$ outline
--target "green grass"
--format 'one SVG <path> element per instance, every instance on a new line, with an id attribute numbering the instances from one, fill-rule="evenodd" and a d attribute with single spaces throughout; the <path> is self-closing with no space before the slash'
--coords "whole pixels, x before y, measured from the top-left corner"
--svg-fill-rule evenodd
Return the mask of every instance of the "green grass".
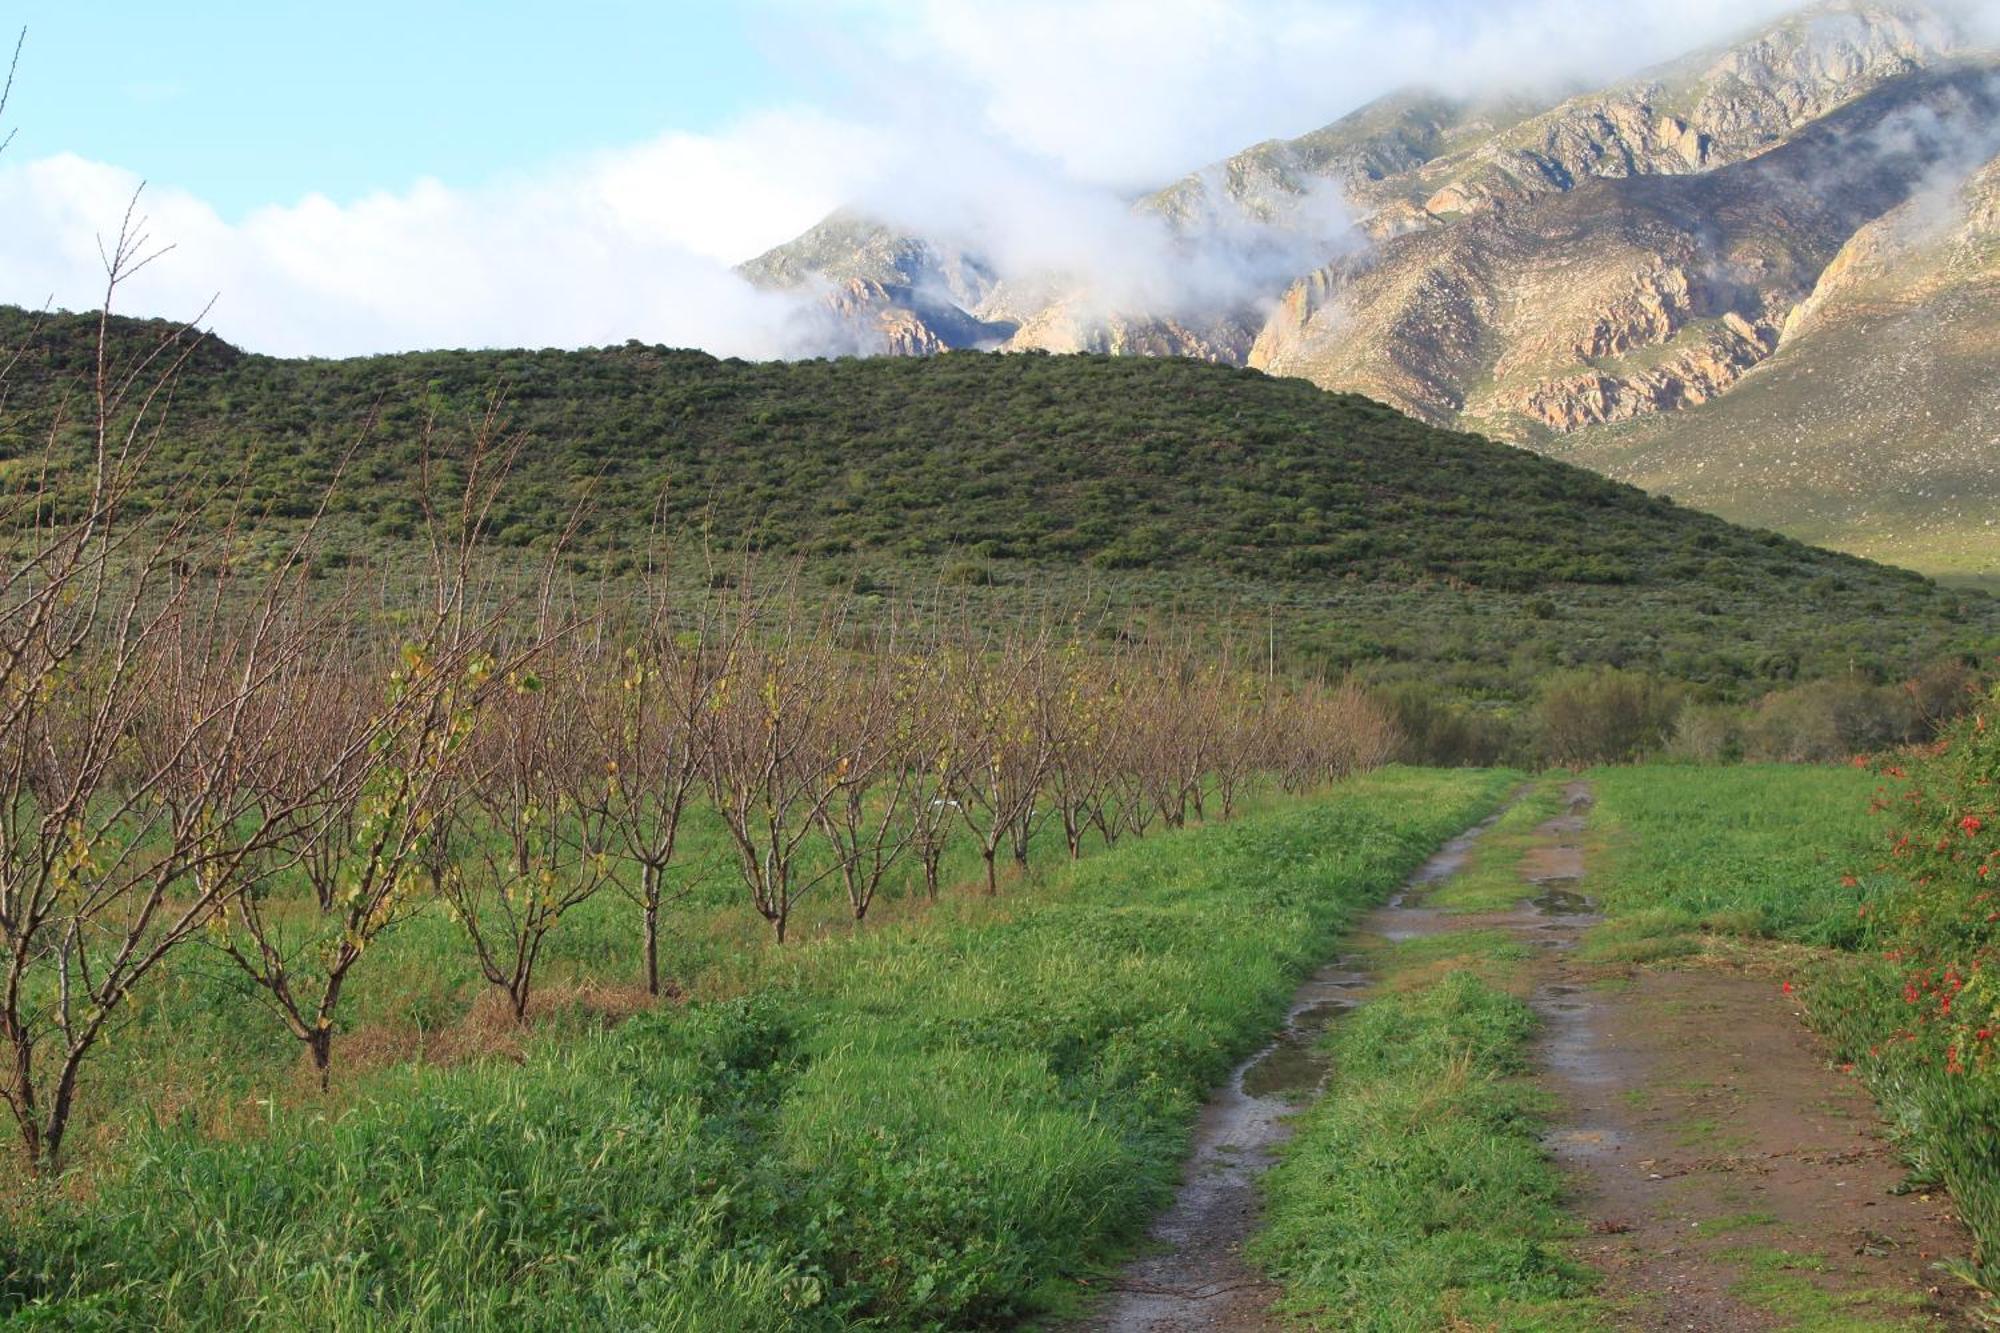
<path id="1" fill-rule="evenodd" d="M 1504 813 L 1497 824 L 1478 841 L 1465 868 L 1426 895 L 1426 904 L 1450 913 L 1504 912 L 1512 909 L 1536 892 L 1522 882 L 1518 869 L 1522 851 L 1530 844 L 1538 827 L 1563 810 L 1563 791 L 1560 783 L 1545 782 L 1536 786 Z"/>
<path id="2" fill-rule="evenodd" d="M 1906 1319 L 1886 1319 L 1870 1312 L 1899 1307 L 1914 1309 L 1922 1302 L 1913 1292 L 1891 1289 L 1832 1289 L 1808 1275 L 1825 1275 L 1832 1267 L 1824 1256 L 1766 1247 L 1745 1247 L 1725 1252 L 1724 1257 L 1746 1269 L 1745 1275 L 1732 1285 L 1731 1294 L 1744 1303 L 1767 1311 L 1778 1319 L 1778 1328 L 1799 1333 L 1890 1333 L 1935 1327 L 1935 1323 L 1914 1313 Z"/>
<path id="3" fill-rule="evenodd" d="M 1513 776 L 1396 770 L 1352 783 L 1328 800 L 1284 803 L 1238 822 L 1123 846 L 1020 892 L 1002 910 L 923 919 L 763 952 L 740 996 L 645 1013 L 609 1029 L 573 1028 L 528 1041 L 518 1063 L 487 1059 L 452 1068 L 396 1066 L 365 1078 L 340 1105 L 270 1099 L 258 1120 L 219 1135 L 174 1115 L 134 1135 L 86 1194 L 21 1212 L 0 1239 L 0 1305 L 20 1326 L 119 1327 L 760 1329 L 970 1327 L 1006 1321 L 1057 1302 L 1057 1281 L 1111 1260 L 1167 1194 L 1202 1094 L 1271 1029 L 1303 972 L 1328 953 L 1351 914 L 1384 895 L 1438 844 L 1497 804 Z M 1515 1037 L 1520 1016 L 1470 992 L 1461 999 L 1496 1053 Z M 1378 1058 L 1395 1059 L 1404 1042 L 1384 1031 Z"/>
<path id="4" fill-rule="evenodd" d="M 1254 1243 L 1253 1256 L 1285 1285 L 1284 1307 L 1313 1325 L 1367 1333 L 1402 1333 L 1456 1326 L 1520 1330 L 1593 1329 L 1593 1276 L 1566 1253 L 1576 1228 L 1563 1209 L 1561 1179 L 1540 1148 L 1542 1098 L 1526 1080 L 1527 1046 L 1537 1022 L 1524 1001 L 1465 970 L 1428 985 L 1375 999 L 1342 1024 L 1329 1039 L 1334 1071 L 1327 1096 L 1303 1117 L 1297 1137 L 1267 1179 L 1268 1226 Z"/>
<path id="5" fill-rule="evenodd" d="M 1372 998 L 1326 1036 L 1331 1071 L 1325 1096 L 1301 1117 L 1296 1136 L 1265 1180 L 1268 1225 L 1253 1244 L 1252 1256 L 1285 1286 L 1284 1308 L 1314 1326 L 1373 1333 L 1413 1333 L 1447 1327 L 1561 1331 L 1601 1327 L 1595 1275 L 1569 1255 L 1579 1228 L 1564 1208 L 1562 1178 L 1542 1148 L 1546 1096 L 1533 1085 L 1530 1046 L 1539 1024 L 1523 996 L 1534 950 L 1503 929 L 1466 929 L 1368 945 L 1368 967 L 1382 979 Z M 1512 906 L 1524 896 L 1518 864 L 1533 829 L 1561 807 L 1561 784 L 1545 781 L 1518 800 L 1480 841 L 1462 877 L 1431 890 L 1426 903 L 1478 910 Z"/>
<path id="6" fill-rule="evenodd" d="M 1603 873 L 1593 875 L 1592 892 L 1613 919 L 1597 943 L 1657 941 L 1685 951 L 1704 933 L 1781 940 L 1824 948 L 1851 949 L 1862 941 L 1866 924 L 1858 909 L 1886 890 L 1881 884 L 1842 884 L 1843 875 L 1855 864 L 1854 847 L 1869 828 L 1868 805 L 1880 780 L 1866 770 L 1777 765 L 1728 767 L 1662 766 L 1599 770 L 1590 776 L 1600 802 L 1592 817 L 1593 832 L 1609 840 L 1611 855 Z"/>
<path id="7" fill-rule="evenodd" d="M 1778 1220 L 1775 1214 L 1764 1212 L 1752 1212 L 1708 1219 L 1697 1223 L 1693 1228 L 1696 1233 L 1704 1238 L 1774 1225 Z"/>

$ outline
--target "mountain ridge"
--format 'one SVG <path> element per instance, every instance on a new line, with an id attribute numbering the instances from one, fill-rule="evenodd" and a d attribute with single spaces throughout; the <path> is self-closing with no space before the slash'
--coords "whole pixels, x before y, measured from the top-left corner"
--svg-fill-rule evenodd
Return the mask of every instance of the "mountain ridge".
<path id="1" fill-rule="evenodd" d="M 1165 308 L 1139 308 L 1074 276 L 1005 273 L 968 249 L 875 222 L 874 246 L 935 256 L 930 270 L 971 265 L 992 281 L 970 288 L 903 271 L 901 283 L 826 293 L 854 340 L 843 350 L 928 354 L 955 347 L 1185 356 L 1307 378 L 1324 388 L 1365 393 L 1436 424 L 1463 427 L 1593 464 L 1615 447 L 1571 439 L 1658 414 L 1680 419 L 1722 400 L 1774 354 L 1845 248 L 1873 221 L 1934 190 L 1938 173 L 1972 173 L 2000 152 L 2000 56 L 1945 11 L 1923 4 L 1835 0 L 1593 91 L 1471 98 L 1421 91 L 1395 93 L 1297 139 L 1267 141 L 1173 182 L 1134 204 L 1193 256 L 1245 225 L 1293 235 L 1298 217 L 1336 190 L 1358 217 L 1356 239 L 1315 241 L 1323 257 L 1285 279 L 1260 277 L 1222 306 L 1170 301 Z M 1648 484 L 1838 541 L 1852 549 L 1908 552 L 1949 574 L 1964 572 L 1965 554 L 1914 548 L 1865 523 L 1823 529 L 1777 505 L 1738 507 L 1677 471 L 1649 470 Z M 792 245 L 744 266 L 754 281 L 808 291 L 838 268 Z M 1860 169 L 1842 171 L 1841 152 L 1860 144 Z M 1818 162 L 1817 178 L 1784 169 L 1804 158 Z"/>

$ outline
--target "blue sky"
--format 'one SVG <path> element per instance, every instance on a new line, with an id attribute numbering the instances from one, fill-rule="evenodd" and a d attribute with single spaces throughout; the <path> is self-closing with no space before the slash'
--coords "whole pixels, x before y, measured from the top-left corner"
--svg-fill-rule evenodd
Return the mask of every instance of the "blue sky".
<path id="1" fill-rule="evenodd" d="M 688 0 L 320 0 L 0 0 L 0 33 L 29 32 L 7 125 L 19 133 L 0 161 L 0 301 L 80 309 L 102 297 L 98 239 L 116 228 L 137 188 L 149 239 L 175 249 L 118 294 L 124 311 L 207 320 L 223 336 L 261 352 L 329 355 L 438 346 L 576 346 L 638 338 L 754 357 L 796 346 L 798 303 L 749 289 L 732 266 L 797 234 L 837 206 L 855 206 L 901 227 L 973 245 L 1012 272 L 1069 274 L 1103 291 L 1113 276 L 1138 297 L 1186 275 L 1133 258 L 1163 254 L 1164 238 L 1136 234 L 1129 199 L 1254 142 L 1308 131 L 1393 88 L 1419 81 L 1450 91 L 1600 83 L 1768 18 L 1798 0 Z"/>
<path id="2" fill-rule="evenodd" d="M 202 195 L 226 217 L 316 192 L 347 200 L 371 190 L 401 188 L 424 176 L 479 180 L 672 128 L 709 132 L 760 106 L 797 95 L 810 71 L 784 62 L 772 12 L 743 4 L 581 0 L 565 4 L 416 0 L 125 2 L 112 0 L 0 4 L 0 28 L 29 33 L 16 95 L 17 150 L 29 156 L 59 150 L 127 166 Z"/>

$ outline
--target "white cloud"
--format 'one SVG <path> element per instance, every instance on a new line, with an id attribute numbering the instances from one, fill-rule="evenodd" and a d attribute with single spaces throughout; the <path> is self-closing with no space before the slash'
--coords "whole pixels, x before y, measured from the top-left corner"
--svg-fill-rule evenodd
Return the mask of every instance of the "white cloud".
<path id="1" fill-rule="evenodd" d="M 797 303 L 751 290 L 727 266 L 797 233 L 843 200 L 852 170 L 865 169 L 882 151 L 874 134 L 815 113 L 774 111 L 717 136 L 674 134 L 547 172 L 459 189 L 434 180 L 345 203 L 315 196 L 229 222 L 198 198 L 169 186 L 149 188 L 141 200 L 151 236 L 176 250 L 138 276 L 121 298 L 124 309 L 147 314 L 192 315 L 218 296 L 212 323 L 224 337 L 279 354 L 339 354 L 428 346 L 580 345 L 638 339 L 706 347 L 724 354 L 768 356 L 796 349 L 800 334 Z M 80 308 L 97 300 L 103 282 L 96 237 L 114 230 L 140 179 L 122 168 L 64 155 L 0 165 L 0 265 L 10 299 Z"/>
<path id="2" fill-rule="evenodd" d="M 811 0 L 809 12 L 832 10 L 841 29 L 876 35 L 873 50 L 894 72 L 875 72 L 857 96 L 891 108 L 927 99 L 931 110 L 975 120 L 1016 150 L 1044 157 L 1071 178 L 1131 190 L 1156 185 L 1259 140 L 1303 133 L 1386 91 L 1417 82 L 1449 90 L 1613 79 L 1747 29 L 1800 5 L 1797 0 L 1438 0 L 1010 0 Z"/>

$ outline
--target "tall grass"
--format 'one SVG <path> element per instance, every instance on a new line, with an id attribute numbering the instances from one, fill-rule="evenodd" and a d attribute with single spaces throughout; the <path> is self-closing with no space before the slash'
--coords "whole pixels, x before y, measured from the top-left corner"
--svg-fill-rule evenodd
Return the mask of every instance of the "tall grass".
<path id="1" fill-rule="evenodd" d="M 89 1199 L 45 1202 L 1 1241 L 0 1307 L 21 1323 L 60 1327 L 663 1328 L 967 1327 L 999 1323 L 1045 1304 L 1053 1282 L 1112 1256 L 1165 1197 L 1201 1094 L 1272 1026 L 1301 974 L 1327 952 L 1350 914 L 1385 894 L 1438 843 L 1495 805 L 1512 779 L 1500 774 L 1388 772 L 1346 785 L 1333 799 L 1287 803 L 1239 822 L 1124 846 L 1069 870 L 1007 912 L 953 922 L 912 922 L 787 950 L 761 969 L 753 992 L 530 1043 L 520 1063 L 393 1069 L 370 1078 L 349 1108 L 322 1116 L 281 1113 L 225 1139 L 180 1121 L 148 1127 Z"/>

